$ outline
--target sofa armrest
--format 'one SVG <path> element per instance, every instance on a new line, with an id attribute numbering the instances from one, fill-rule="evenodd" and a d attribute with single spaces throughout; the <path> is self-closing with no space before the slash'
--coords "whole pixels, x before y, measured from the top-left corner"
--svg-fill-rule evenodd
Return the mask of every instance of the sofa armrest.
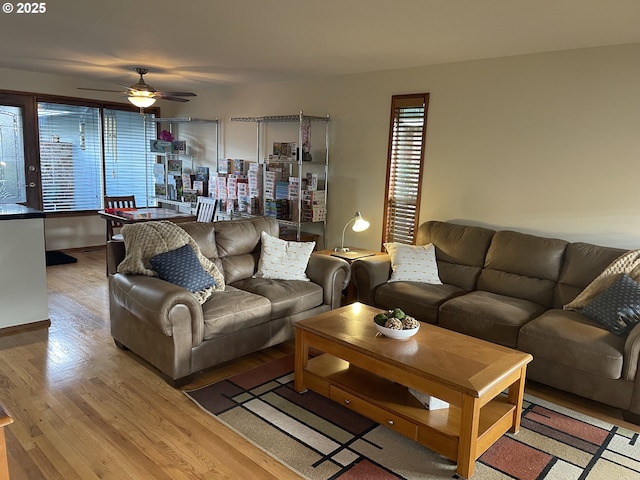
<path id="1" fill-rule="evenodd" d="M 106 246 L 107 270 L 107 274 L 113 274 L 117 273 L 117 268 L 120 263 L 124 260 L 126 252 L 125 249 L 125 245 L 123 241 L 114 241 L 108 240 Z"/>
<path id="2" fill-rule="evenodd" d="M 183 288 L 155 277 L 140 275 L 127 275 L 118 273 L 109 277 L 110 285 L 110 302 L 114 302 L 121 308 L 125 310 L 133 317 L 156 329 L 166 336 L 173 336 L 176 330 L 187 331 L 191 332 L 192 347 L 198 345 L 203 341 L 204 329 L 204 321 L 202 307 L 194 295 Z"/>
<path id="3" fill-rule="evenodd" d="M 625 342 L 624 351 L 624 357 L 625 361 L 624 364 L 623 379 L 631 381 L 635 380 L 639 381 L 638 372 L 640 357 L 640 324 L 638 324 L 629 333 Z"/>
<path id="4" fill-rule="evenodd" d="M 640 422 L 640 376 L 638 372 L 640 369 L 640 323 L 632 329 L 625 342 L 624 353 L 624 364 L 623 379 L 633 382 L 633 391 L 630 406 L 624 414 L 630 417 L 626 419 L 635 423 Z"/>
<path id="5" fill-rule="evenodd" d="M 353 279 L 357 292 L 357 301 L 370 305 L 375 305 L 374 296 L 375 289 L 379 286 L 387 282 L 390 277 L 391 269 L 391 262 L 388 254 L 381 254 L 373 256 L 367 257 L 354 261 L 351 266 Z"/>
<path id="6" fill-rule="evenodd" d="M 351 278 L 351 269 L 349 264 L 345 260 L 335 257 L 316 253 L 312 253 L 309 260 L 306 273 L 310 280 L 318 285 L 322 286 L 324 294 L 324 303 L 330 305 L 332 309 L 340 307 L 342 296 L 342 290 L 347 287 Z"/>

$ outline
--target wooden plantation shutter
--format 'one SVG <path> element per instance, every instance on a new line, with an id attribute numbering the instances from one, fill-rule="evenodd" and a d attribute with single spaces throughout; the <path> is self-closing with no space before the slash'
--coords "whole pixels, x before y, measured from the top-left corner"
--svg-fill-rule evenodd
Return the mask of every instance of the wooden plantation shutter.
<path id="1" fill-rule="evenodd" d="M 384 221 L 383 228 L 383 242 L 396 242 L 413 245 L 418 224 L 426 129 L 429 93 L 408 95 L 394 95 L 392 99 L 388 155 Z"/>

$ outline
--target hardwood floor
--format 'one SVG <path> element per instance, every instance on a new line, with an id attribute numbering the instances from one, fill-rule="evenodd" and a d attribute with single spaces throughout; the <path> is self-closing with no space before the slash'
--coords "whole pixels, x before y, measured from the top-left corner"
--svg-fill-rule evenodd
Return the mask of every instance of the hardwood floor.
<path id="1" fill-rule="evenodd" d="M 104 248 L 65 251 L 79 259 L 77 264 L 47 267 L 51 327 L 47 330 L 35 330 L 0 337 L 0 398 L 14 419 L 14 423 L 6 428 L 10 475 L 12 480 L 60 479 L 68 480 L 121 479 L 297 479 L 301 478 L 203 412 L 180 391 L 169 386 L 146 365 L 132 354 L 116 348 L 109 332 L 107 285 Z M 206 373 L 185 388 L 194 388 L 293 352 L 291 344 L 249 356 Z"/>
<path id="2" fill-rule="evenodd" d="M 109 332 L 107 281 L 105 274 L 105 252 L 103 248 L 66 250 L 78 259 L 78 263 L 47 267 L 51 328 L 0 336 L 0 399 L 16 421 L 5 429 L 11 480 L 62 479 L 66 480 L 121 479 L 296 479 L 300 477 L 199 409 L 179 391 L 169 386 L 145 363 L 129 352 L 123 352 L 115 347 Z M 184 389 L 195 388 L 294 352 L 292 342 L 239 359 L 203 373 Z M 640 432 L 639 426 L 623 422 L 617 410 L 537 385 L 528 385 L 527 392 Z"/>

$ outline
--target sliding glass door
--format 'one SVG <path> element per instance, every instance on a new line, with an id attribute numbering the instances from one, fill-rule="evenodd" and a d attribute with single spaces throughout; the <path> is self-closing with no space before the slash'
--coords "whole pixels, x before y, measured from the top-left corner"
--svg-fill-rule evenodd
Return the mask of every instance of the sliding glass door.
<path id="1" fill-rule="evenodd" d="M 119 196 L 134 195 L 138 206 L 143 205 L 156 206 L 154 170 L 155 156 L 148 153 L 150 140 L 155 139 L 157 126 L 153 119 L 156 115 L 104 108 L 103 113 L 104 123 L 103 127 L 104 141 L 105 192 L 107 196 Z"/>
<path id="2" fill-rule="evenodd" d="M 97 107 L 40 102 L 38 106 L 40 156 L 43 202 L 43 209 L 47 212 L 62 212 L 90 210 L 100 210 L 102 203 L 102 177 L 100 111 Z"/>
<path id="3" fill-rule="evenodd" d="M 149 141 L 156 137 L 156 124 L 152 120 L 155 115 L 95 106 L 38 102 L 39 136 L 43 208 L 47 212 L 73 212 L 97 210 L 102 209 L 104 196 L 135 195 L 137 206 L 149 205 L 149 198 L 153 196 L 154 181 L 153 172 L 153 157 L 147 154 Z"/>

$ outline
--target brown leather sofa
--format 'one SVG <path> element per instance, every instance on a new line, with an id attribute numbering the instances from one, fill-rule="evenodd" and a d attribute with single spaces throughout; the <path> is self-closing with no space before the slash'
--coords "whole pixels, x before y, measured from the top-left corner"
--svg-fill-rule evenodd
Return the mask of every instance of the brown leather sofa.
<path id="1" fill-rule="evenodd" d="M 285 341 L 294 337 L 294 322 L 340 306 L 341 295 L 350 278 L 350 268 L 347 262 L 338 258 L 312 253 L 306 272 L 310 281 L 275 280 L 251 277 L 256 272 L 261 250 L 260 236 L 262 231 L 277 238 L 279 230 L 278 222 L 269 216 L 209 223 L 196 222 L 179 224 L 194 239 L 203 255 L 214 262 L 225 278 L 225 291 L 214 292 L 202 306 L 189 291 L 155 277 L 117 273 L 117 266 L 125 257 L 125 242 L 108 242 L 107 247 L 111 333 L 117 345 L 130 350 L 157 368 L 165 379 L 175 387 L 188 382 L 194 373 L 229 360 Z"/>
<path id="2" fill-rule="evenodd" d="M 496 231 L 481 227 L 460 225 L 446 222 L 430 221 L 419 226 L 416 245 L 435 244 L 439 276 L 443 285 L 409 282 L 389 282 L 391 267 L 389 255 L 380 255 L 357 260 L 352 265 L 352 275 L 359 301 L 382 308 L 398 307 L 420 320 L 473 336 L 531 353 L 534 359 L 528 368 L 527 378 L 622 409 L 627 420 L 640 424 L 640 377 L 637 373 L 640 350 L 640 324 L 626 336 L 617 336 L 599 324 L 576 311 L 562 309 L 572 300 L 612 262 L 626 252 L 625 250 L 567 241 L 510 231 Z"/>

